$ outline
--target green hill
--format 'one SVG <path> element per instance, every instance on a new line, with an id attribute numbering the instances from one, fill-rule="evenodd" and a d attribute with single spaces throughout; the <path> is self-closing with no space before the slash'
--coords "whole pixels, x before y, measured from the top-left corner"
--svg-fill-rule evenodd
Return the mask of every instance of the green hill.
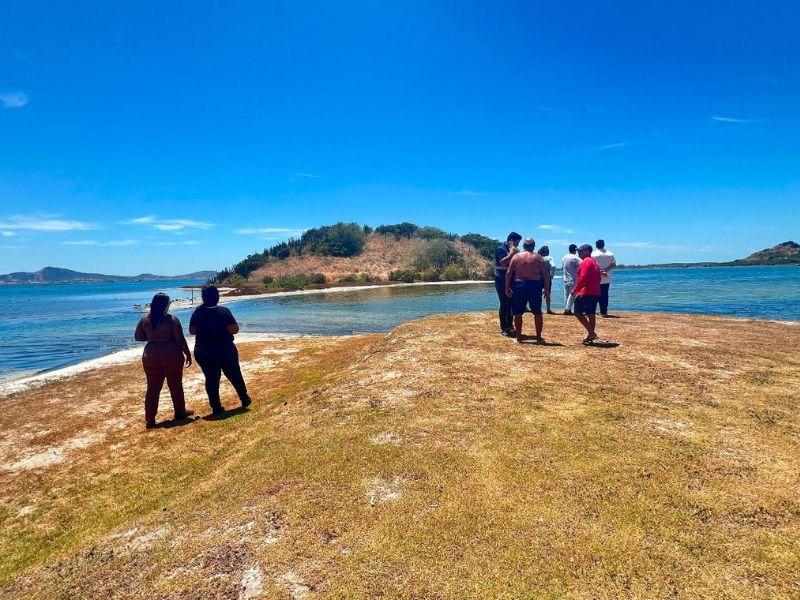
<path id="1" fill-rule="evenodd" d="M 501 241 L 476 233 L 461 235 L 446 232 L 439 228 L 406 223 L 373 227 L 351 223 L 340 223 L 307 230 L 300 238 L 291 239 L 250 255 L 229 268 L 221 270 L 217 278 L 218 283 L 240 287 L 296 288 L 314 284 L 385 281 L 426 281 L 484 279 L 489 276 L 495 250 Z"/>

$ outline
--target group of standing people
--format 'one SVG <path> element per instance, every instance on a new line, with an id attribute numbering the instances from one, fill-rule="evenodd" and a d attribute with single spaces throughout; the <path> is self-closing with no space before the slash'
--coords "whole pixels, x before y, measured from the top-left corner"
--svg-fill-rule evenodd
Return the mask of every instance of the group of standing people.
<path id="1" fill-rule="evenodd" d="M 146 428 L 155 427 L 160 393 L 166 378 L 174 409 L 174 419 L 178 421 L 191 417 L 195 412 L 186 409 L 183 385 L 183 369 L 192 365 L 192 356 L 179 319 L 169 313 L 170 299 L 166 294 L 158 293 L 153 297 L 148 315 L 141 318 L 136 328 L 135 340 L 147 342 L 143 352 L 142 361 L 147 383 L 144 406 Z M 234 337 L 239 331 L 239 326 L 229 309 L 218 305 L 220 292 L 213 285 L 202 289 L 202 304 L 193 312 L 189 325 L 190 334 L 195 335 L 194 357 L 204 373 L 206 391 L 213 416 L 222 416 L 225 411 L 221 403 L 219 388 L 222 374 L 230 381 L 237 393 L 242 406 L 246 408 L 251 402 L 239 364 L 238 351 L 234 343 Z"/>
<path id="2" fill-rule="evenodd" d="M 536 333 L 534 338 L 537 343 L 544 343 L 542 332 L 543 327 L 542 304 L 544 298 L 547 314 L 555 314 L 552 310 L 552 282 L 557 269 L 548 247 L 543 246 L 535 253 L 535 240 L 529 237 L 524 240 L 518 232 L 510 232 L 505 243 L 496 250 L 494 271 L 495 285 L 500 303 L 499 314 L 501 334 L 523 342 L 522 317 L 527 310 L 533 313 Z M 562 260 L 565 308 L 563 314 L 574 315 L 587 331 L 587 337 L 582 341 L 589 345 L 599 338 L 596 333 L 596 313 L 599 305 L 601 317 L 608 317 L 609 292 L 611 281 L 611 271 L 617 266 L 614 254 L 605 248 L 605 243 L 602 239 L 595 242 L 596 249 L 588 244 L 569 246 L 568 253 Z M 523 250 L 518 249 L 521 241 Z"/>

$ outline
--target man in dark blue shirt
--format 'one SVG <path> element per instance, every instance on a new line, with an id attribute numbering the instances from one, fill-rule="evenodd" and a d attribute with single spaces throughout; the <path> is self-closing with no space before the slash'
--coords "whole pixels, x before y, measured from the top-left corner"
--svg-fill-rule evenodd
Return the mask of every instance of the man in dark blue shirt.
<path id="1" fill-rule="evenodd" d="M 507 237 L 506 242 L 497 248 L 495 255 L 494 273 L 496 290 L 500 304 L 499 311 L 499 316 L 501 335 L 508 337 L 515 337 L 516 333 L 513 326 L 512 304 L 511 299 L 507 297 L 505 290 L 505 279 L 507 270 L 512 257 L 518 252 L 518 246 L 522 238 L 520 234 L 512 231 Z"/>

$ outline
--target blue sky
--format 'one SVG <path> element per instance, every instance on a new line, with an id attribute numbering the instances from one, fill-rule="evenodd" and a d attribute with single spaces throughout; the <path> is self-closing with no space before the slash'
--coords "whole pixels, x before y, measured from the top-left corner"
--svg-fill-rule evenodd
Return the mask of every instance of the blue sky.
<path id="1" fill-rule="evenodd" d="M 221 267 L 305 228 L 343 220 L 376 225 L 407 220 L 461 233 L 474 231 L 501 238 L 512 228 L 554 247 L 604 237 L 623 263 L 733 259 L 800 235 L 800 2 L 377 2 L 51 2 L 7 0 L 0 8 L 0 272 L 36 269 L 46 265 L 124 274 L 146 271 L 170 273 Z"/>

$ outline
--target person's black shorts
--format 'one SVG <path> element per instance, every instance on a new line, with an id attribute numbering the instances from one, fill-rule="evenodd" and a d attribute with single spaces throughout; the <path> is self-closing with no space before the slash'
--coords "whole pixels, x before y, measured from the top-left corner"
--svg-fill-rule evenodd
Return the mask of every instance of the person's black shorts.
<path id="1" fill-rule="evenodd" d="M 595 314 L 600 298 L 599 296 L 579 296 L 575 297 L 574 310 L 575 314 Z"/>
<path id="2" fill-rule="evenodd" d="M 512 311 L 514 315 L 522 315 L 528 308 L 534 314 L 542 314 L 542 301 L 543 281 L 515 281 L 512 285 L 513 294 L 511 299 L 512 303 Z"/>

